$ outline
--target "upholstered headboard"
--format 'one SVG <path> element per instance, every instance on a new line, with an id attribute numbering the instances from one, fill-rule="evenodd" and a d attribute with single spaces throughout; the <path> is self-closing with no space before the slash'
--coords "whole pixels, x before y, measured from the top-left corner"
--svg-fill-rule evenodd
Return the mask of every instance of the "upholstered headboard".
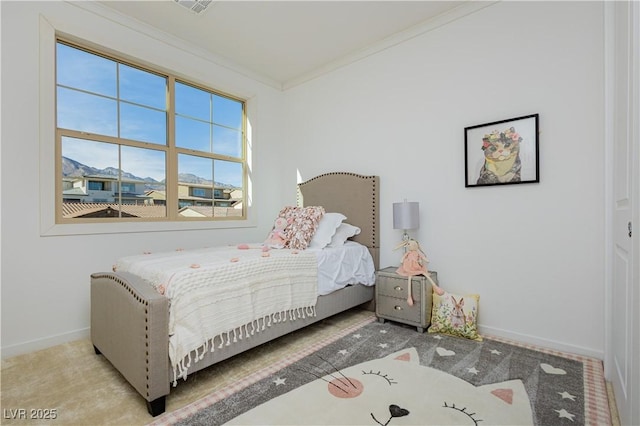
<path id="1" fill-rule="evenodd" d="M 298 196 L 297 205 L 302 206 L 323 206 L 326 212 L 338 212 L 343 214 L 348 218 L 344 221 L 361 228 L 361 233 L 351 239 L 368 247 L 373 258 L 375 267 L 379 270 L 379 176 L 365 176 L 353 173 L 343 172 L 334 172 L 320 175 L 298 185 Z"/>

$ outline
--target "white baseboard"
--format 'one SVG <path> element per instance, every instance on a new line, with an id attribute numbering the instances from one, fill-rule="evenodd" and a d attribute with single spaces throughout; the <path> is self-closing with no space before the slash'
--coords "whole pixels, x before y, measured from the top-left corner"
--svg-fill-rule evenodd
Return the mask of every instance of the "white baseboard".
<path id="1" fill-rule="evenodd" d="M 604 358 L 604 351 L 601 351 L 556 341 L 525 334 L 517 333 L 502 329 L 478 325 L 478 330 L 481 335 L 493 336 L 512 340 L 517 342 L 529 344 L 552 350 L 580 355 L 603 360 Z"/>
<path id="2" fill-rule="evenodd" d="M 37 339 L 26 342 L 1 347 L 1 358 L 6 359 L 15 356 L 37 351 L 72 341 L 90 338 L 90 327 L 77 330 L 48 337 L 41 339 Z"/>

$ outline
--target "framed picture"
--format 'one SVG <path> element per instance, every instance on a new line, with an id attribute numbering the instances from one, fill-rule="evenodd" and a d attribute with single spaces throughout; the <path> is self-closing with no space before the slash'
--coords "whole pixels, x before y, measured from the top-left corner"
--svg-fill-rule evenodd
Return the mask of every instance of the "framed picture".
<path id="1" fill-rule="evenodd" d="M 533 114 L 469 127 L 465 127 L 465 187 L 469 187 L 531 183 L 539 183 L 539 114 Z"/>

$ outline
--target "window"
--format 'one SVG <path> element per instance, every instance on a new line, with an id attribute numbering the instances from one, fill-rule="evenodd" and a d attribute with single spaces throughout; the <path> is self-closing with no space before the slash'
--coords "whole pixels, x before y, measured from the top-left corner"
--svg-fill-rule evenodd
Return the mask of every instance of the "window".
<path id="1" fill-rule="evenodd" d="M 56 45 L 56 134 L 57 171 L 56 223 L 147 220 L 177 221 L 216 220 L 225 218 L 246 219 L 246 118 L 244 101 L 155 70 L 147 68 L 59 39 Z M 224 205 L 214 204 L 214 198 L 225 199 Z"/>
<path id="2" fill-rule="evenodd" d="M 121 192 L 126 193 L 135 193 L 136 191 L 136 186 L 134 183 L 130 183 L 122 182 L 121 185 Z"/>
<path id="3" fill-rule="evenodd" d="M 206 195 L 205 189 L 201 188 L 194 188 L 193 191 L 193 195 L 197 197 L 205 197 Z"/>
<path id="4" fill-rule="evenodd" d="M 92 191 L 103 191 L 104 189 L 104 182 L 94 181 L 88 181 L 88 189 Z"/>

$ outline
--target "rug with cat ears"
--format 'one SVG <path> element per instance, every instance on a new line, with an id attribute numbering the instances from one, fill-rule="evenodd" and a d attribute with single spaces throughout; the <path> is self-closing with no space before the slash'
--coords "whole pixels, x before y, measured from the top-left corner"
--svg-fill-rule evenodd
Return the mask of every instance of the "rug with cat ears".
<path id="1" fill-rule="evenodd" d="M 348 418 L 350 423 L 375 425 L 428 424 L 434 417 L 436 424 L 470 424 L 483 419 L 479 424 L 611 424 L 602 369 L 602 362 L 591 358 L 532 348 L 493 338 L 486 338 L 481 342 L 440 334 L 416 333 L 415 328 L 391 322 L 380 324 L 372 317 L 323 341 L 291 354 L 284 359 L 190 405 L 156 418 L 152 424 L 163 425 L 223 424 L 228 422 L 251 423 L 244 414 L 256 409 L 277 424 L 344 424 Z M 330 417 L 332 411 L 343 416 Z M 263 425 L 265 420 L 254 420 Z"/>

